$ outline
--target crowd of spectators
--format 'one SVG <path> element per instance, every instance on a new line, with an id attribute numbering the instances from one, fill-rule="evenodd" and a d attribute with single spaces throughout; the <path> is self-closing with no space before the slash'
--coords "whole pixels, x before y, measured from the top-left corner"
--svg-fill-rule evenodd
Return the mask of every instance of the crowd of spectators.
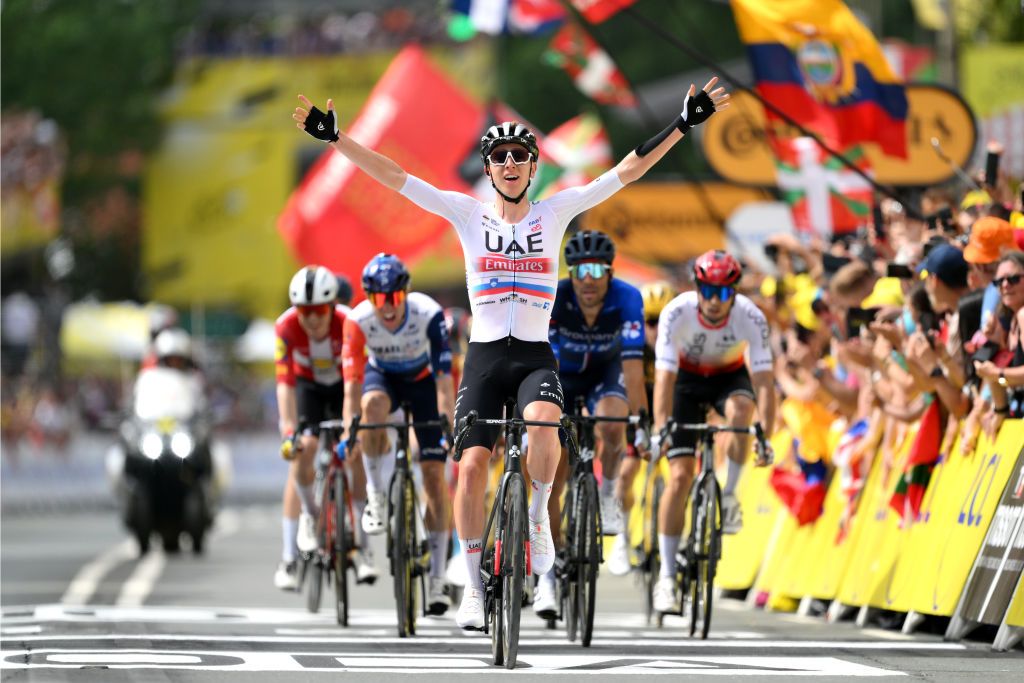
<path id="1" fill-rule="evenodd" d="M 844 432 L 857 435 L 852 453 L 825 443 L 794 443 L 793 453 L 782 452 L 779 459 L 810 478 L 812 470 L 837 472 L 851 483 L 850 500 L 855 500 L 876 451 L 889 471 L 897 465 L 897 454 L 906 439 L 915 439 L 912 461 L 905 472 L 907 486 L 924 485 L 940 452 L 972 453 L 981 433 L 995 438 L 1004 419 L 1024 417 L 1024 354 L 1020 333 L 1024 315 L 1024 220 L 1021 191 L 1002 178 L 997 186 L 987 186 L 977 177 L 977 186 L 960 193 L 935 188 L 922 194 L 912 209 L 893 199 L 882 200 L 880 220 L 856 232 L 825 241 L 780 234 L 769 239 L 765 250 L 775 272 L 760 273 L 750 266 L 741 287 L 760 304 L 771 322 L 776 353 L 776 379 L 784 403 L 777 428 L 788 427 L 792 433 Z M 927 467 L 910 472 L 910 465 Z"/>

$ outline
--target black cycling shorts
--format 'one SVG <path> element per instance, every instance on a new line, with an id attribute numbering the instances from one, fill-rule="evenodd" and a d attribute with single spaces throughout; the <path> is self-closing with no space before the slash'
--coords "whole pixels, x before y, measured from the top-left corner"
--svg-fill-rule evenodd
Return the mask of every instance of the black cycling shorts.
<path id="1" fill-rule="evenodd" d="M 318 424 L 325 420 L 340 419 L 342 415 L 344 398 L 344 384 L 342 380 L 330 385 L 319 384 L 303 378 L 297 378 L 295 388 L 299 433 L 318 435 L 319 431 Z"/>
<path id="2" fill-rule="evenodd" d="M 693 424 L 706 422 L 708 408 L 712 407 L 724 417 L 726 400 L 733 395 L 742 395 L 756 401 L 749 373 L 745 366 L 735 371 L 709 376 L 679 372 L 674 389 L 674 406 L 673 417 L 677 423 Z M 691 431 L 677 431 L 672 437 L 672 446 L 668 451 L 667 458 L 693 456 L 697 434 Z"/>
<path id="3" fill-rule="evenodd" d="M 507 398 L 515 398 L 519 411 L 534 401 L 547 401 L 564 409 L 563 393 L 557 374 L 557 363 L 549 342 L 525 342 L 512 337 L 485 343 L 469 342 L 464 362 L 462 377 L 456 400 L 455 412 L 456 424 L 472 410 L 476 410 L 480 418 L 499 419 L 503 417 L 503 407 Z M 464 448 L 481 446 L 490 449 L 494 447 L 500 433 L 499 426 L 475 425 L 464 442 Z"/>

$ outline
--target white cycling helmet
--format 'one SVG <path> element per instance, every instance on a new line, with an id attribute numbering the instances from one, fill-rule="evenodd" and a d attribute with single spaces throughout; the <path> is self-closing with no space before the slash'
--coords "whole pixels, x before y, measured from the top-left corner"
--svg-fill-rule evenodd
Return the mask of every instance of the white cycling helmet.
<path id="1" fill-rule="evenodd" d="M 326 268 L 321 266 L 307 266 L 298 271 L 292 279 L 289 288 L 290 301 L 292 305 L 313 305 L 333 303 L 337 297 L 338 289 L 338 282 L 336 276 Z"/>
<path id="2" fill-rule="evenodd" d="M 154 351 L 158 359 L 171 357 L 192 358 L 192 347 L 190 335 L 184 330 L 180 328 L 170 328 L 159 333 L 154 340 Z"/>

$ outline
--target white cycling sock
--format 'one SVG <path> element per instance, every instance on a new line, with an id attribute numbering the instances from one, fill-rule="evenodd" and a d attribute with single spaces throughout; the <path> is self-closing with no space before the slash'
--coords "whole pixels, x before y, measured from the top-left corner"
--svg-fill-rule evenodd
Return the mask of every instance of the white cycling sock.
<path id="1" fill-rule="evenodd" d="M 428 545 L 430 553 L 430 560 L 429 575 L 433 578 L 440 578 L 445 575 L 447 552 L 447 539 L 448 535 L 446 531 L 428 531 Z"/>
<path id="2" fill-rule="evenodd" d="M 734 493 L 743 469 L 743 465 L 732 460 L 733 459 L 728 459 L 728 463 L 727 478 L 725 486 L 723 490 L 723 495 L 730 495 Z"/>
<path id="3" fill-rule="evenodd" d="M 678 550 L 680 539 L 679 535 L 672 535 L 658 534 L 659 551 L 661 562 L 660 577 L 674 578 L 676 570 L 676 554 Z"/>
<path id="4" fill-rule="evenodd" d="M 614 495 L 617 479 L 618 478 L 604 477 L 599 488 L 600 497 L 606 498 Z"/>
<path id="5" fill-rule="evenodd" d="M 548 587 L 554 592 L 555 586 L 555 582 L 556 578 L 555 573 L 555 569 L 553 568 L 546 573 L 539 576 L 539 582 L 544 584 Z"/>
<path id="6" fill-rule="evenodd" d="M 367 492 L 377 494 L 386 493 L 389 484 L 394 471 L 396 456 L 396 448 L 389 442 L 388 449 L 385 453 L 377 456 L 371 456 L 364 453 L 362 457 L 367 477 Z"/>
<path id="7" fill-rule="evenodd" d="M 466 564 L 467 574 L 467 586 L 482 591 L 483 587 L 480 569 L 483 547 L 482 538 L 466 539 L 460 539 L 461 546 L 462 544 L 464 560 Z"/>
<path id="8" fill-rule="evenodd" d="M 296 542 L 298 527 L 298 518 L 293 519 L 286 517 L 282 517 L 282 560 L 287 563 L 293 562 L 297 559 L 298 553 Z"/>
<path id="9" fill-rule="evenodd" d="M 303 485 L 296 482 L 295 486 L 299 495 L 302 512 L 310 515 L 316 518 L 316 504 L 314 494 L 314 484 Z"/>
<path id="10" fill-rule="evenodd" d="M 552 482 L 544 483 L 532 478 L 531 482 L 532 494 L 529 509 L 529 518 L 533 521 L 542 521 L 548 517 L 547 505 L 552 489 Z"/>

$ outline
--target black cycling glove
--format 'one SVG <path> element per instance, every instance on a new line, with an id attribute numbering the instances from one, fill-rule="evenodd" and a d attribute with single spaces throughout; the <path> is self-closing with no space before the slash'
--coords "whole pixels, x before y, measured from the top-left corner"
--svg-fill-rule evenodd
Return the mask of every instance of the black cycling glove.
<path id="1" fill-rule="evenodd" d="M 707 120 L 715 111 L 715 105 L 708 93 L 701 89 L 696 95 L 692 96 L 687 94 L 681 114 L 677 124 L 677 129 L 684 134 L 691 128 Z"/>
<path id="2" fill-rule="evenodd" d="M 309 113 L 305 122 L 305 131 L 315 138 L 327 142 L 336 142 L 339 138 L 339 131 L 336 120 L 334 111 L 330 110 L 325 113 L 314 106 Z"/>

